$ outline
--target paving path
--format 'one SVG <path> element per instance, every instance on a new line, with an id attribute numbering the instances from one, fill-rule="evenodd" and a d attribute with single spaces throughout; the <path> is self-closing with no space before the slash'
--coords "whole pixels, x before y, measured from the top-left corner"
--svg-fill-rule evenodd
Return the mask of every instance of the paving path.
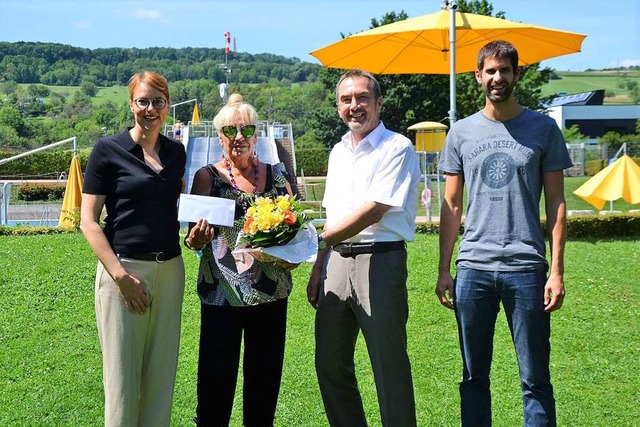
<path id="1" fill-rule="evenodd" d="M 31 220 L 29 221 L 45 219 L 54 220 L 59 220 L 62 204 L 39 204 L 37 205 L 9 205 L 8 210 L 8 220 Z"/>
<path id="2" fill-rule="evenodd" d="M 8 220 L 41 220 L 47 213 L 50 220 L 58 220 L 60 215 L 61 208 L 61 204 L 40 204 L 38 205 L 9 205 L 8 212 Z M 416 216 L 416 223 L 420 223 L 427 222 L 427 216 Z M 431 216 L 431 222 L 439 222 L 439 217 L 435 216 Z"/>

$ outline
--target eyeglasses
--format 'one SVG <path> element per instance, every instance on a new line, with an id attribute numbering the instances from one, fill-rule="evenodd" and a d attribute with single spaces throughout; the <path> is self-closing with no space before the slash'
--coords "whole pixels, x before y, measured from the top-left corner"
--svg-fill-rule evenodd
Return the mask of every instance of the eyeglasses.
<path id="1" fill-rule="evenodd" d="M 227 138 L 232 139 L 237 135 L 238 129 L 244 138 L 248 138 L 252 137 L 255 133 L 256 129 L 256 125 L 245 125 L 238 128 L 233 125 L 228 125 L 221 128 L 222 132 Z"/>
<path id="2" fill-rule="evenodd" d="M 132 101 L 140 108 L 143 109 L 147 109 L 151 103 L 156 110 L 162 110 L 167 104 L 167 100 L 163 98 L 155 98 L 151 100 L 144 98 L 139 98 Z"/>

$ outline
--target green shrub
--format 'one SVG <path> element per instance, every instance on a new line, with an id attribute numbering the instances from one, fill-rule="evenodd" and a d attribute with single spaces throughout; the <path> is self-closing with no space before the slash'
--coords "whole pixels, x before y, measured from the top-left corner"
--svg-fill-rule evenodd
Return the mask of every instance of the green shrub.
<path id="1" fill-rule="evenodd" d="M 439 222 L 424 222 L 422 223 L 417 223 L 416 226 L 415 232 L 420 234 L 435 235 L 439 234 L 440 226 Z M 463 231 L 463 226 L 461 223 L 460 230 L 461 235 Z"/>
<path id="2" fill-rule="evenodd" d="M 328 161 L 328 153 L 326 148 L 322 148 L 306 148 L 296 149 L 296 160 L 297 170 L 296 172 L 299 176 L 301 168 L 304 172 L 305 176 L 325 176 L 327 171 Z"/>
<path id="3" fill-rule="evenodd" d="M 591 176 L 595 175 L 607 166 L 607 160 L 601 159 L 596 160 L 590 160 L 586 161 L 585 167 L 585 171 L 586 175 Z M 640 165 L 640 157 L 632 157 L 632 159 L 636 164 Z"/>
<path id="4" fill-rule="evenodd" d="M 71 222 L 72 228 L 80 232 L 81 212 L 79 208 L 73 208 L 72 211 L 65 210 L 61 210 L 60 214 L 62 219 Z"/>
<path id="5" fill-rule="evenodd" d="M 586 161 L 585 167 L 585 171 L 586 175 L 591 176 L 595 175 L 596 174 L 605 167 L 606 160 L 600 159 L 596 159 L 598 160 L 590 160 Z"/>
<path id="6" fill-rule="evenodd" d="M 567 236 L 572 239 L 603 238 L 640 237 L 640 214 L 612 214 L 608 215 L 570 216 L 567 220 Z"/>
<path id="7" fill-rule="evenodd" d="M 640 238 L 640 214 L 623 214 L 613 215 L 606 215 L 570 216 L 567 219 L 567 234 L 569 239 L 575 240 L 596 238 L 599 239 L 613 238 L 636 237 Z M 73 228 L 69 230 L 56 227 L 34 226 L 19 226 L 15 227 L 5 226 L 0 226 L 0 236 L 17 235 L 56 234 L 71 232 L 77 232 L 77 229 Z M 438 222 L 425 222 L 416 224 L 416 233 L 431 235 L 438 235 L 440 227 Z M 464 231 L 464 224 L 461 224 L 460 233 Z M 542 224 L 546 231 L 546 224 L 543 218 Z"/>
<path id="8" fill-rule="evenodd" d="M 74 229 L 66 229 L 57 227 L 45 226 L 30 226 L 26 225 L 22 226 L 4 226 L 0 225 L 0 236 L 19 236 L 42 235 L 56 234 L 73 233 L 78 232 Z"/>
<path id="9" fill-rule="evenodd" d="M 62 199 L 66 188 L 64 184 L 53 184 L 31 183 L 27 183 L 20 185 L 17 192 L 19 200 L 28 201 L 53 201 Z"/>
<path id="10" fill-rule="evenodd" d="M 598 215 L 572 216 L 567 217 L 567 235 L 568 239 L 611 238 L 634 237 L 640 238 L 640 214 L 630 214 L 625 214 Z M 427 234 L 439 234 L 440 224 L 435 222 L 416 223 L 416 233 Z M 542 225 L 546 237 L 546 222 L 543 218 Z M 464 230 L 464 224 L 461 224 L 460 233 L 462 234 Z"/>

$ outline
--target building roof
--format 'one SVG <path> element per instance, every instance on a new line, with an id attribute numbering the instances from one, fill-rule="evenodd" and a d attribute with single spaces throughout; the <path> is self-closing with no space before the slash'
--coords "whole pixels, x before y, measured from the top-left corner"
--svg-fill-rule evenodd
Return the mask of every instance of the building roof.
<path id="1" fill-rule="evenodd" d="M 605 89 L 601 89 L 599 90 L 591 91 L 574 94 L 565 95 L 556 97 L 551 100 L 547 107 L 554 107 L 566 105 L 603 105 Z"/>

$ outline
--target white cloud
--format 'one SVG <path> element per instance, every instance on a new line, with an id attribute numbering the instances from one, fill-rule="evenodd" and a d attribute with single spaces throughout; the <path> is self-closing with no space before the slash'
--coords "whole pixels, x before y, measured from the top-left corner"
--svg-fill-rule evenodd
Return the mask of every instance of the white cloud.
<path id="1" fill-rule="evenodd" d="M 154 10 L 138 8 L 138 9 L 134 10 L 132 15 L 135 19 L 146 20 L 150 20 L 169 21 L 160 11 Z"/>
<path id="2" fill-rule="evenodd" d="M 91 24 L 88 22 L 78 21 L 76 21 L 72 23 L 73 28 L 84 30 L 90 29 L 91 28 Z"/>
<path id="3" fill-rule="evenodd" d="M 616 64 L 612 66 L 614 67 L 627 67 L 640 66 L 640 59 L 625 59 L 620 61 L 616 61 Z"/>

